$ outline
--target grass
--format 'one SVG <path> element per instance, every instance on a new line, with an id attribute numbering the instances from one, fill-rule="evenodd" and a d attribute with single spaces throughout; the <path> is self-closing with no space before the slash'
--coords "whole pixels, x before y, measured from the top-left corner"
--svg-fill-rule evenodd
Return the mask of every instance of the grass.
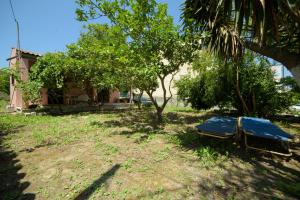
<path id="1" fill-rule="evenodd" d="M 0 98 L 0 112 L 6 112 L 6 106 L 8 105 L 8 101 L 4 100 L 1 100 Z"/>
<path id="2" fill-rule="evenodd" d="M 238 148 L 230 141 L 222 141 L 199 136 L 193 127 L 207 118 L 205 113 L 187 109 L 177 110 L 173 108 L 168 108 L 168 112 L 165 116 L 165 123 L 159 126 L 155 126 L 152 113 L 140 111 L 131 111 L 111 113 L 87 113 L 59 116 L 31 116 L 0 114 L 0 143 L 1 147 L 0 178 L 0 196 L 7 198 L 15 198 L 33 195 L 37 199 L 156 199 L 266 199 L 279 198 L 290 199 L 297 198 L 299 175 L 298 161 L 294 160 L 278 165 L 271 158 L 259 156 L 251 158 L 257 154 L 246 152 Z M 281 127 L 298 130 L 298 124 L 282 123 L 278 122 Z M 24 183 L 28 183 L 25 188 L 20 185 Z M 10 184 L 12 188 L 3 188 Z"/>

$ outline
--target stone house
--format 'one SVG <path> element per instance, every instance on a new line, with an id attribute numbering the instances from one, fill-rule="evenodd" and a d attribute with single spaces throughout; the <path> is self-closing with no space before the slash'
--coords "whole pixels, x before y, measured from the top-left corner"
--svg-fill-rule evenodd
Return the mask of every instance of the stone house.
<path id="1" fill-rule="evenodd" d="M 90 100 L 85 90 L 75 85 L 75 83 L 67 82 L 68 88 L 66 91 L 59 90 L 53 91 L 46 88 L 42 88 L 40 92 L 40 97 L 39 104 L 44 106 L 53 105 L 66 105 L 87 104 Z M 18 71 L 20 74 L 20 78 L 23 82 L 29 79 L 30 68 L 36 61 L 38 57 L 43 55 L 29 51 L 21 50 L 17 50 L 16 48 L 12 48 L 11 55 L 7 60 L 11 69 L 18 67 Z M 10 107 L 15 110 L 18 109 L 22 109 L 26 108 L 31 105 L 31 102 L 24 102 L 22 93 L 17 86 L 17 82 L 12 75 L 10 78 Z M 101 99 L 101 102 L 110 103 L 118 103 L 119 101 L 120 92 L 118 90 L 100 91 L 100 92 L 93 88 L 93 100 L 97 100 Z M 59 98 L 54 98 L 53 93 L 57 94 L 60 93 Z"/>

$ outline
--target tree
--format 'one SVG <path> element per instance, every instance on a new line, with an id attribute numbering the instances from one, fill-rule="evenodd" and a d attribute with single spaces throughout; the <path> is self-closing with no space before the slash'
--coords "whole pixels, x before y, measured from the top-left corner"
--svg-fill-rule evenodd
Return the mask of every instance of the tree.
<path id="1" fill-rule="evenodd" d="M 122 32 L 126 35 L 129 48 L 127 59 L 129 63 L 126 68 L 130 73 L 132 82 L 140 91 L 144 91 L 148 94 L 156 109 L 157 117 L 158 121 L 162 121 L 162 113 L 169 100 L 172 98 L 172 95 L 167 96 L 167 91 L 171 89 L 166 87 L 165 80 L 168 75 L 174 76 L 180 66 L 188 61 L 191 51 L 188 44 L 183 38 L 178 29 L 173 23 L 173 19 L 167 13 L 167 4 L 158 3 L 154 0 L 145 1 L 141 0 L 124 1 L 112 0 L 78 0 L 79 9 L 76 12 L 79 20 L 83 21 L 100 17 L 105 16 L 109 19 L 111 23 L 121 28 Z M 163 91 L 163 103 L 159 105 L 153 95 L 158 86 L 158 79 L 161 84 Z"/>
<path id="2" fill-rule="evenodd" d="M 234 84 L 234 78 L 230 77 L 235 74 L 229 70 L 232 70 L 232 65 L 224 62 L 211 54 L 207 51 L 201 50 L 198 55 L 193 62 L 192 68 L 196 76 L 187 75 L 183 77 L 174 84 L 178 89 L 178 94 L 181 99 L 186 99 L 190 103 L 191 103 L 193 108 L 198 109 L 208 109 L 214 106 L 219 105 L 226 102 L 229 96 L 231 95 Z"/>
<path id="3" fill-rule="evenodd" d="M 300 88 L 297 84 L 296 82 L 292 77 L 288 76 L 289 77 L 285 77 L 281 78 L 280 83 L 285 90 L 289 90 L 292 95 L 292 100 L 293 104 L 298 104 L 300 100 Z"/>
<path id="4" fill-rule="evenodd" d="M 81 34 L 81 36 L 77 42 L 67 46 L 67 50 L 66 54 L 69 60 L 69 64 L 71 67 L 71 73 L 74 80 L 88 91 L 92 91 L 92 88 L 97 88 L 98 90 L 107 89 L 111 89 L 123 87 L 127 87 L 127 82 L 130 80 L 128 72 L 121 72 L 121 69 L 124 69 L 126 63 L 128 62 L 126 56 L 129 49 L 124 35 L 118 26 L 110 26 L 106 24 L 103 25 L 99 24 L 91 24 L 87 26 L 87 31 Z M 90 99 L 92 99 L 92 93 L 89 93 Z"/>
<path id="5" fill-rule="evenodd" d="M 66 55 L 62 52 L 58 52 L 54 53 L 47 53 L 37 59 L 37 62 L 31 67 L 30 76 L 30 80 L 42 83 L 42 87 L 47 87 L 45 88 L 52 89 L 63 88 L 65 87 L 64 83 L 70 73 L 69 74 L 70 69 L 68 67 L 66 60 Z"/>
<path id="6" fill-rule="evenodd" d="M 240 59 L 244 52 L 244 47 L 265 56 L 269 57 L 283 64 L 290 70 L 300 87 L 300 1 L 290 0 L 245 0 L 241 1 L 227 0 L 186 0 L 183 14 L 184 20 L 187 30 L 197 33 L 207 33 L 205 39 L 210 49 L 220 55 L 226 58 L 232 58 L 236 60 Z"/>
<path id="7" fill-rule="evenodd" d="M 10 75 L 9 70 L 8 68 L 1 68 L 0 71 L 0 92 L 4 92 L 5 94 L 9 94 L 9 89 L 10 85 L 9 80 Z"/>
<path id="8" fill-rule="evenodd" d="M 76 83 L 77 86 L 84 88 L 90 98 L 91 102 L 95 101 L 93 98 L 93 89 L 109 89 L 116 88 L 124 82 L 120 77 L 125 77 L 120 75 L 120 69 L 124 67 L 126 60 L 121 52 L 126 52 L 128 47 L 126 43 L 125 38 L 120 31 L 118 27 L 114 26 L 92 24 L 87 26 L 86 32 L 82 33 L 78 41 L 75 43 L 67 45 L 67 51 L 65 52 L 48 53 L 38 59 L 37 61 L 31 69 L 30 77 L 31 81 L 40 82 L 43 87 L 54 90 L 58 89 L 63 90 L 67 90 L 68 88 L 67 82 Z"/>
<path id="9" fill-rule="evenodd" d="M 291 93 L 283 90 L 274 80 L 272 71 L 269 62 L 264 58 L 248 52 L 245 55 L 239 67 L 240 85 L 240 93 L 247 107 L 247 112 L 243 107 L 240 97 L 236 90 L 236 82 L 234 78 L 236 73 L 235 63 L 229 61 L 225 62 L 214 57 L 207 52 L 202 52 L 198 58 L 193 64 L 193 68 L 197 75 L 196 77 L 187 76 L 176 83 L 179 93 L 180 98 L 189 100 L 188 101 L 195 109 L 208 109 L 217 106 L 222 107 L 227 106 L 236 108 L 236 109 L 240 115 L 260 116 L 264 116 L 276 113 L 288 108 L 291 104 Z"/>

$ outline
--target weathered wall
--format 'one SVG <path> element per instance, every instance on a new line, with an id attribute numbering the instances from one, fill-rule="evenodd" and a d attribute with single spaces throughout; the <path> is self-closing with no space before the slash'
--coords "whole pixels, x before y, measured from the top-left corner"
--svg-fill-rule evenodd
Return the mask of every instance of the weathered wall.
<path id="1" fill-rule="evenodd" d="M 120 93 L 119 90 L 111 90 L 110 92 L 109 103 L 115 103 L 119 102 Z"/>
<path id="2" fill-rule="evenodd" d="M 174 86 L 175 81 L 179 80 L 181 77 L 190 73 L 192 73 L 191 65 L 186 64 L 182 66 L 181 66 L 179 70 L 175 75 L 172 81 L 171 82 L 172 77 L 173 76 L 169 75 L 165 78 L 165 85 L 167 92 L 167 97 L 169 97 L 171 95 L 169 91 L 169 86 L 173 96 L 170 102 L 168 103 L 175 104 L 177 103 L 177 90 Z M 161 82 L 158 79 L 159 84 L 159 88 L 153 93 L 154 99 L 155 97 L 158 102 L 158 103 L 162 103 L 163 99 L 163 91 Z M 146 93 L 145 95 L 147 96 Z"/>

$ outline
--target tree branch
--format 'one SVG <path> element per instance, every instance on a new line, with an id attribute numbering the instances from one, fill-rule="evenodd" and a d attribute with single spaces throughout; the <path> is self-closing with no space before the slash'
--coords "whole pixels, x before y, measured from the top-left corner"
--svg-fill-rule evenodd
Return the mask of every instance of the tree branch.
<path id="1" fill-rule="evenodd" d="M 171 85 L 173 80 L 175 76 L 178 72 L 178 71 L 170 75 L 172 76 L 169 84 L 169 89 L 170 97 L 168 98 L 168 102 L 173 96 L 171 89 Z"/>
<path id="2" fill-rule="evenodd" d="M 243 41 L 244 46 L 249 49 L 253 51 L 263 55 L 271 58 L 281 63 L 287 67 L 289 69 L 296 67 L 297 64 L 300 63 L 300 54 L 295 54 L 282 49 L 283 48 L 276 47 L 272 47 L 262 46 L 262 47 L 258 44 L 254 42 L 248 41 Z"/>
<path id="3" fill-rule="evenodd" d="M 153 98 L 153 92 L 155 91 L 151 90 L 152 91 L 146 90 L 146 92 L 150 98 L 150 99 L 158 111 L 159 107 L 158 104 L 156 100 L 156 99 Z"/>
<path id="4" fill-rule="evenodd" d="M 288 0 L 287 0 L 283 1 L 283 2 L 286 7 L 289 14 L 300 24 L 300 18 L 299 14 L 295 13 L 294 11 L 290 6 Z"/>

